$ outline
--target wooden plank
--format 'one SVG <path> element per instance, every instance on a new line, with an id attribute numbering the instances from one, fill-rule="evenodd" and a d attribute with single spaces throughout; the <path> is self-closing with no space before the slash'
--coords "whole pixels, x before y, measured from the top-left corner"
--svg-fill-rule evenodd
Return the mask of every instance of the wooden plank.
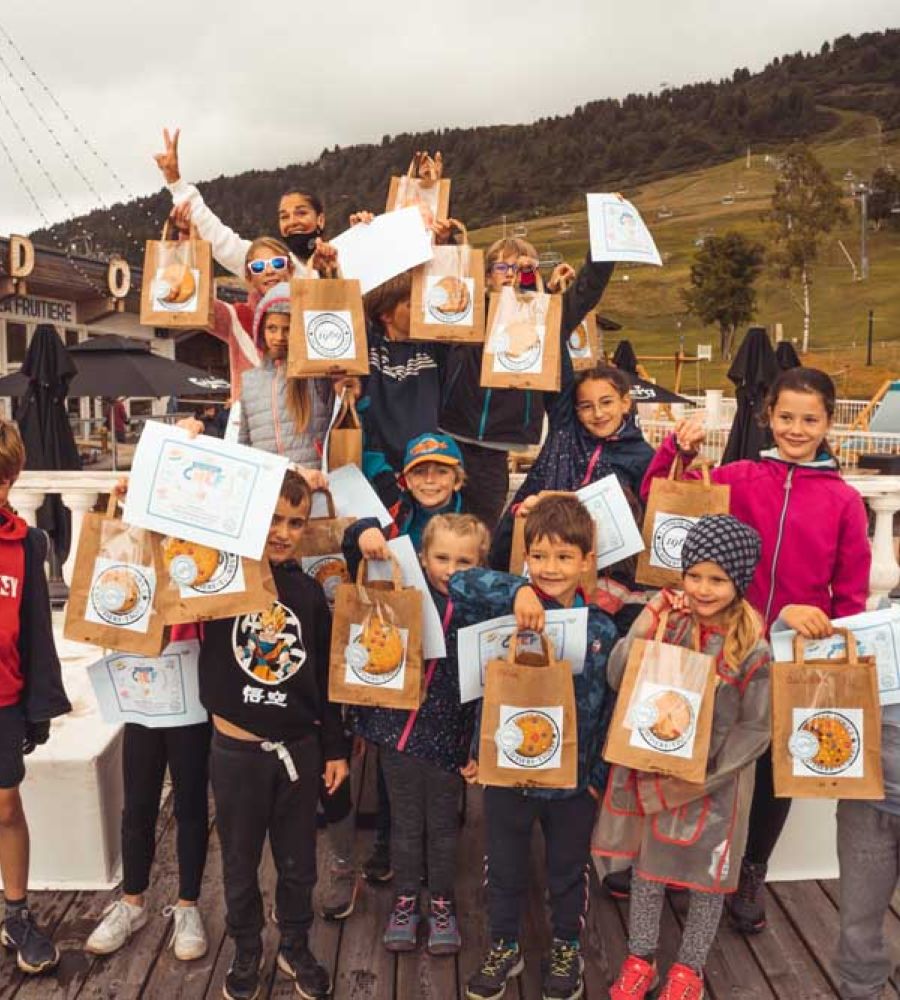
<path id="1" fill-rule="evenodd" d="M 549 922 L 549 908 L 546 902 L 546 878 L 544 838 L 540 826 L 536 824 L 532 833 L 531 860 L 529 867 L 529 885 L 525 900 L 520 943 L 525 959 L 525 968 L 519 983 L 522 1000 L 540 1000 L 542 993 L 542 961 L 549 954 L 551 943 L 551 934 Z"/>
<path id="2" fill-rule="evenodd" d="M 587 1000 L 606 1000 L 609 988 L 615 980 L 627 954 L 627 930 L 625 904 L 619 904 L 603 890 L 592 861 L 589 907 L 582 939 L 582 949 L 585 965 L 585 983 Z"/>
<path id="3" fill-rule="evenodd" d="M 836 993 L 838 988 L 836 976 L 829 957 L 835 954 L 838 934 L 838 919 L 837 910 L 832 901 L 818 883 L 810 881 L 797 882 L 774 882 L 768 884 L 769 892 L 775 897 L 787 916 L 794 930 L 810 954 L 816 959 L 832 990 Z"/>
<path id="4" fill-rule="evenodd" d="M 79 894 L 73 891 L 69 892 L 60 891 L 56 892 L 29 892 L 29 906 L 40 929 L 51 936 L 55 936 L 57 929 Z M 0 1000 L 7 1000 L 15 995 L 25 981 L 30 978 L 18 970 L 14 953 L 0 948 Z M 77 956 L 70 952 L 61 952 L 60 965 L 53 976 L 41 976 L 43 983 L 52 984 L 54 979 L 65 981 L 67 974 L 77 965 Z"/>

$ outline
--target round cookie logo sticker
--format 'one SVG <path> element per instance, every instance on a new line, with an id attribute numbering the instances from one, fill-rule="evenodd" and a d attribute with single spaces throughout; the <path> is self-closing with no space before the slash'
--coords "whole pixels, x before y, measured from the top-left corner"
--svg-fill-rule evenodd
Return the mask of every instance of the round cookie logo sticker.
<path id="1" fill-rule="evenodd" d="M 788 739 L 788 750 L 791 755 L 802 762 L 805 767 L 816 774 L 826 776 L 837 776 L 844 773 L 855 764 L 860 754 L 861 742 L 858 726 L 854 721 L 842 712 L 832 710 L 817 712 L 806 718 Z"/>
<path id="2" fill-rule="evenodd" d="M 90 592 L 90 602 L 92 610 L 102 622 L 117 627 L 129 627 L 142 620 L 152 607 L 153 587 L 151 580 L 141 567 L 128 564 L 113 564 L 102 571 L 95 580 Z"/>
<path id="3" fill-rule="evenodd" d="M 196 593 L 204 595 L 213 595 L 223 592 L 235 581 L 240 569 L 240 557 L 236 554 L 219 551 L 216 568 L 208 581 L 196 585 L 188 584 Z M 174 561 L 173 563 L 173 576 L 174 574 Z"/>
<path id="4" fill-rule="evenodd" d="M 320 312 L 306 323 L 306 335 L 311 351 L 321 358 L 330 359 L 345 358 L 353 343 L 352 327 L 340 316 L 333 312 Z"/>
<path id="5" fill-rule="evenodd" d="M 367 686 L 382 686 L 390 682 L 398 676 L 403 666 L 403 660 L 390 670 L 385 671 L 375 670 L 369 652 L 357 639 L 348 643 L 345 652 L 345 658 L 346 664 L 359 681 Z"/>
<path id="6" fill-rule="evenodd" d="M 559 726 L 554 718 L 546 712 L 533 709 L 512 714 L 496 732 L 495 741 L 502 756 L 514 766 L 519 768 L 534 769 L 546 766 L 558 752 L 561 742 L 561 734 Z"/>
<path id="7" fill-rule="evenodd" d="M 448 277 L 441 278 L 429 286 L 426 296 L 425 305 L 429 317 L 439 323 L 449 325 L 461 323 L 469 313 L 471 305 L 471 296 L 464 278 Z"/>
<path id="8" fill-rule="evenodd" d="M 349 575 L 346 564 L 343 559 L 333 555 L 328 555 L 317 558 L 303 560 L 304 571 L 322 586 L 328 605 L 333 608 L 335 601 L 337 588 L 341 583 L 349 582 Z"/>
<path id="9" fill-rule="evenodd" d="M 687 698 L 675 691 L 660 691 L 633 707 L 631 715 L 632 725 L 637 728 L 643 741 L 651 748 L 664 753 L 673 753 L 682 749 L 689 741 L 693 732 L 695 720 L 693 707 Z"/>
<path id="10" fill-rule="evenodd" d="M 652 551 L 654 558 L 654 564 L 663 566 L 669 569 L 681 570 L 681 552 L 686 535 L 694 523 L 694 519 L 677 516 L 669 516 L 662 519 L 660 524 L 659 514 L 652 540 Z"/>

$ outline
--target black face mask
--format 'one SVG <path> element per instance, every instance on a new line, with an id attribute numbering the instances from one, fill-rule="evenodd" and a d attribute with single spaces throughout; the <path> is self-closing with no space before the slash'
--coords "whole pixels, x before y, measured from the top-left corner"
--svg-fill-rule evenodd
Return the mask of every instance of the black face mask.
<path id="1" fill-rule="evenodd" d="M 305 264 L 315 251 L 317 239 L 321 237 L 323 230 L 319 227 L 311 233 L 294 233 L 283 237 L 284 241 L 291 251 L 293 255 Z"/>

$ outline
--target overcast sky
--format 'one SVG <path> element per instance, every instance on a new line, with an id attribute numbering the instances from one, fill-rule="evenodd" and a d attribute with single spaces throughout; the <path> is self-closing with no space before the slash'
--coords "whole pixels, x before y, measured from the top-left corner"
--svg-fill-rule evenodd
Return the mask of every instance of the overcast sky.
<path id="1" fill-rule="evenodd" d="M 217 0 L 182 0 L 178 4 L 143 3 L 127 0 L 1 0 L 0 22 L 33 68 L 121 178 L 129 196 L 151 192 L 161 182 L 151 154 L 161 148 L 161 127 L 181 125 L 183 174 L 193 180 L 309 160 L 328 146 L 380 140 L 382 135 L 431 127 L 518 122 L 567 112 L 587 101 L 729 75 L 739 65 L 756 71 L 785 51 L 817 51 L 825 39 L 900 26 L 897 0 L 633 0 L 570 0 L 566 3 L 477 0 L 332 0 L 327 3 Z M 0 134 L 47 218 L 56 221 L 99 204 L 10 80 L 7 67 L 19 78 L 64 147 L 104 199 L 121 200 L 123 190 L 70 131 L 0 32 L 0 98 L 25 135 L 24 141 L 0 106 Z M 29 231 L 45 222 L 23 189 L 0 145 L 0 233 Z M 27 150 L 27 140 L 66 200 L 61 201 Z"/>

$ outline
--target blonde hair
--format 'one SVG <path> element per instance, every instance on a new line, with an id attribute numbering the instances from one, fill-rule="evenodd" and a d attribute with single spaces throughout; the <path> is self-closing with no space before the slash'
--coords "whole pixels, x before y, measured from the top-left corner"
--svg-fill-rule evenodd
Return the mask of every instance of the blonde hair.
<path id="1" fill-rule="evenodd" d="M 485 272 L 489 273 L 493 264 L 504 257 L 511 256 L 519 257 L 525 256 L 537 259 L 538 254 L 534 246 L 527 241 L 519 238 L 510 238 L 504 237 L 494 242 L 487 250 L 485 256 Z"/>
<path id="2" fill-rule="evenodd" d="M 269 236 L 262 236 L 253 240 L 250 244 L 245 255 L 245 271 L 251 259 L 255 257 L 258 251 L 264 249 L 288 258 L 288 272 L 293 271 L 293 258 L 290 250 L 285 243 L 275 237 Z"/>
<path id="3" fill-rule="evenodd" d="M 298 378 L 286 378 L 286 403 L 287 409 L 293 421 L 295 433 L 299 435 L 304 433 L 307 429 L 311 420 L 312 408 L 310 393 L 309 380 Z"/>
<path id="4" fill-rule="evenodd" d="M 737 597 L 732 604 L 727 618 L 725 639 L 723 646 L 723 659 L 725 664 L 732 672 L 737 673 L 741 665 L 764 635 L 762 619 L 746 599 Z"/>
<path id="5" fill-rule="evenodd" d="M 0 482 L 13 482 L 17 479 L 25 464 L 25 448 L 17 425 L 11 421 L 0 419 Z"/>
<path id="6" fill-rule="evenodd" d="M 484 564 L 490 544 L 490 536 L 486 525 L 478 518 L 471 514 L 440 514 L 432 517 L 428 522 L 423 533 L 421 547 L 421 552 L 423 556 L 427 553 L 434 541 L 436 533 L 441 530 L 447 531 L 459 537 L 474 537 L 478 543 L 479 564 Z"/>

